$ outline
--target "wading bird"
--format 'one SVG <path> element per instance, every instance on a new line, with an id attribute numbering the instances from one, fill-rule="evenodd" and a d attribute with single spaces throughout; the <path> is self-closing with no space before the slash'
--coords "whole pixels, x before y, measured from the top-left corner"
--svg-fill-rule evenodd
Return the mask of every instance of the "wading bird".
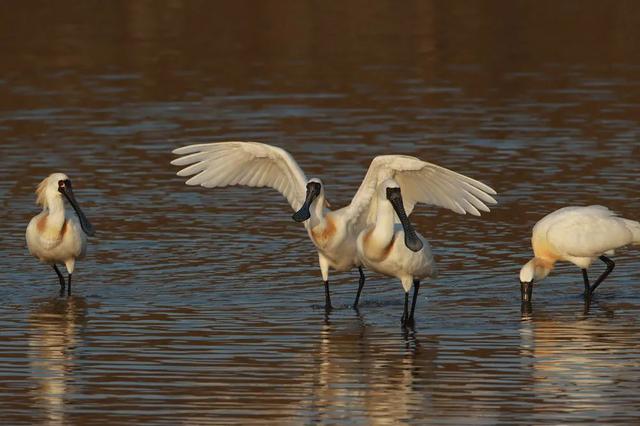
<path id="1" fill-rule="evenodd" d="M 606 207 L 596 205 L 584 207 L 567 207 L 554 211 L 543 218 L 534 226 L 531 240 L 535 257 L 523 266 L 520 272 L 522 302 L 530 302 L 532 298 L 533 284 L 545 278 L 552 270 L 557 261 L 568 261 L 582 269 L 586 299 L 588 299 L 614 268 L 615 264 L 608 256 L 614 255 L 614 250 L 630 244 L 640 245 L 640 223 L 619 217 Z M 594 283 L 590 286 L 587 270 L 593 262 L 598 258 L 606 264 L 606 269 Z"/>
<path id="2" fill-rule="evenodd" d="M 399 184 L 390 178 L 378 187 L 377 202 L 377 213 L 375 222 L 364 229 L 359 235 L 357 241 L 357 248 L 358 258 L 364 266 L 382 274 L 400 279 L 405 293 L 404 310 L 401 319 L 401 325 L 414 325 L 414 314 L 421 278 L 436 278 L 437 271 L 428 241 L 423 237 L 416 233 L 406 214 Z M 413 285 L 414 290 L 410 313 L 408 309 L 409 291 Z M 400 221 L 398 225 L 396 218 Z"/>
<path id="3" fill-rule="evenodd" d="M 325 309 L 331 309 L 328 277 L 330 268 L 339 271 L 346 271 L 358 266 L 360 274 L 359 286 L 354 304 L 356 308 L 364 283 L 364 275 L 357 256 L 356 244 L 359 233 L 376 219 L 377 187 L 388 178 L 395 178 L 403 190 L 408 215 L 417 201 L 446 207 L 459 213 L 468 213 L 479 215 L 479 211 L 490 211 L 485 203 L 496 203 L 489 194 L 496 194 L 492 189 L 481 183 L 441 167 L 406 156 L 379 156 L 374 158 L 360 187 L 349 205 L 334 211 L 328 210 L 322 181 L 316 178 L 308 179 L 290 154 L 280 148 L 256 142 L 220 142 L 182 147 L 174 150 L 174 154 L 184 156 L 172 161 L 174 165 L 189 166 L 177 172 L 178 176 L 192 176 L 186 183 L 210 188 L 237 185 L 275 188 L 285 196 L 294 211 L 293 219 L 304 224 L 309 236 L 317 249 L 321 273 L 325 289 Z"/>
<path id="4" fill-rule="evenodd" d="M 86 252 L 87 236 L 94 236 L 94 229 L 80 208 L 74 196 L 70 179 L 63 173 L 54 173 L 43 180 L 36 189 L 37 202 L 43 209 L 41 213 L 31 219 L 26 231 L 26 241 L 30 253 L 44 263 L 51 265 L 58 276 L 60 284 L 60 295 L 64 295 L 65 285 L 65 279 L 56 265 L 64 264 L 68 272 L 68 294 L 71 294 L 71 279 L 74 269 L 76 260 L 83 258 Z M 76 213 L 77 217 L 65 209 L 64 199 L 66 199 Z"/>
<path id="5" fill-rule="evenodd" d="M 413 325 L 415 308 L 421 279 L 435 276 L 437 272 L 429 244 L 422 236 L 416 234 L 408 218 L 417 203 L 424 203 L 446 208 L 458 213 L 480 216 L 480 211 L 490 211 L 485 203 L 496 204 L 492 196 L 497 193 L 491 188 L 480 182 L 442 167 L 426 162 L 414 157 L 399 155 L 385 155 L 374 158 L 362 184 L 351 203 L 354 209 L 366 209 L 366 222 L 360 230 L 357 241 L 358 260 L 367 267 L 385 275 L 400 278 L 405 294 L 404 312 L 400 322 L 404 325 Z M 408 311 L 408 293 L 413 285 L 414 290 L 411 311 Z"/>

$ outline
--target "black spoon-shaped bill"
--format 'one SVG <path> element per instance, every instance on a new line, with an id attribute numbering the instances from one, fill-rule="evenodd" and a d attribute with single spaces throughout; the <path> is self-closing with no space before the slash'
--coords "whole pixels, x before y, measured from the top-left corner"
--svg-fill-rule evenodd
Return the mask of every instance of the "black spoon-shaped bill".
<path id="1" fill-rule="evenodd" d="M 71 182 L 68 180 L 59 186 L 58 191 L 62 193 L 71 205 L 78 217 L 80 222 L 81 227 L 85 233 L 89 236 L 96 235 L 93 227 L 81 209 L 75 197 L 72 189 Z"/>
<path id="2" fill-rule="evenodd" d="M 533 282 L 521 282 L 521 298 L 522 302 L 531 302 L 532 298 L 533 284 Z"/>
<path id="3" fill-rule="evenodd" d="M 412 225 L 406 214 L 404 207 L 400 188 L 387 188 L 387 199 L 389 200 L 400 220 L 404 230 L 405 240 L 405 245 L 411 250 L 415 252 L 420 251 L 423 247 L 422 241 L 418 238 Z"/>
<path id="4" fill-rule="evenodd" d="M 320 183 L 316 182 L 309 182 L 307 185 L 306 197 L 304 202 L 300 209 L 292 215 L 293 220 L 297 222 L 303 222 L 309 219 L 311 215 L 310 212 L 310 207 L 315 198 L 319 196 L 321 191 L 321 187 Z"/>

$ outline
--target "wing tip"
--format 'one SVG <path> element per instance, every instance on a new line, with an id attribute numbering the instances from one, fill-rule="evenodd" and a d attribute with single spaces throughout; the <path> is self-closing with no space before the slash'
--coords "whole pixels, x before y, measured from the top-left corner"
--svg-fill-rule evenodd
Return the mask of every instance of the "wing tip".
<path id="1" fill-rule="evenodd" d="M 188 153 L 189 149 L 190 149 L 195 145 L 187 145 L 189 146 L 184 146 L 176 148 L 172 150 L 172 154 L 177 155 L 181 155 L 185 153 Z"/>
<path id="2" fill-rule="evenodd" d="M 497 191 L 488 185 L 480 181 L 470 178 L 473 182 L 469 182 L 469 183 L 473 183 L 476 188 L 484 192 L 488 195 L 497 195 Z"/>

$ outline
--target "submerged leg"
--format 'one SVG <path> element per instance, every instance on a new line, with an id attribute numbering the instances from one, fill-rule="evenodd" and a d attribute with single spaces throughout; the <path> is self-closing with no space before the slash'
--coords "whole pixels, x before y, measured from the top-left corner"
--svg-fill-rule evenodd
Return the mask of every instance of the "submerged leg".
<path id="1" fill-rule="evenodd" d="M 353 307 L 355 309 L 357 309 L 361 292 L 365 283 L 365 276 L 364 274 L 361 266 L 358 267 L 358 268 L 360 276 L 359 281 L 359 285 Z"/>
<path id="2" fill-rule="evenodd" d="M 583 278 L 584 282 L 584 288 L 585 286 L 584 295 L 585 299 L 589 299 L 591 294 L 590 287 L 589 279 L 588 277 L 588 273 L 586 269 L 582 269 Z"/>
<path id="3" fill-rule="evenodd" d="M 53 267 L 55 271 L 58 276 L 60 284 L 60 296 L 62 296 L 64 295 L 65 285 L 65 279 L 64 277 L 58 268 L 56 264 L 53 264 Z"/>
<path id="4" fill-rule="evenodd" d="M 328 280 L 326 281 L 324 281 L 325 295 L 325 310 L 328 310 L 326 311 L 333 309 L 330 297 L 329 284 Z"/>
<path id="5" fill-rule="evenodd" d="M 404 307 L 403 314 L 401 318 L 401 323 L 403 326 L 406 325 L 408 318 L 408 297 L 409 299 L 408 290 L 405 294 Z"/>
<path id="6" fill-rule="evenodd" d="M 411 311 L 408 319 L 408 323 L 411 325 L 415 324 L 414 323 L 414 313 L 416 305 L 417 298 L 420 286 L 420 280 L 416 280 L 414 279 L 413 283 L 414 289 L 413 298 L 411 307 Z"/>
<path id="7" fill-rule="evenodd" d="M 70 296 L 71 294 L 71 284 L 72 274 L 69 274 L 68 279 L 67 295 Z"/>
<path id="8" fill-rule="evenodd" d="M 615 267 L 615 262 L 603 255 L 598 258 L 602 261 L 607 265 L 606 269 L 594 283 L 590 288 L 590 294 L 593 294 L 597 287 L 602 283 Z"/>

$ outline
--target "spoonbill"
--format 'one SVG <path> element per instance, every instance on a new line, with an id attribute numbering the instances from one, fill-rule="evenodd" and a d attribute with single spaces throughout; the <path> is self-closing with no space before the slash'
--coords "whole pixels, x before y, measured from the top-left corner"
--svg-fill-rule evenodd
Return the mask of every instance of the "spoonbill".
<path id="1" fill-rule="evenodd" d="M 404 310 L 401 319 L 401 325 L 414 325 L 414 313 L 421 279 L 437 277 L 437 271 L 428 241 L 415 231 L 405 212 L 400 186 L 394 179 L 389 179 L 378 186 L 376 220 L 360 232 L 357 241 L 357 251 L 358 257 L 362 264 L 377 272 L 400 279 L 405 293 Z M 413 285 L 414 290 L 410 313 L 408 309 L 409 292 Z M 396 218 L 400 221 L 398 225 Z"/>
<path id="2" fill-rule="evenodd" d="M 83 258 L 86 252 L 87 236 L 94 236 L 94 229 L 82 211 L 74 195 L 70 179 L 64 173 L 53 173 L 43 180 L 36 189 L 37 199 L 36 203 L 42 207 L 43 211 L 31 219 L 26 230 L 26 241 L 30 253 L 44 263 L 52 265 L 59 279 L 60 285 L 60 295 L 64 295 L 65 285 L 65 279 L 56 265 L 65 264 L 68 274 L 68 296 L 71 292 L 71 280 L 76 260 Z M 77 217 L 65 209 L 64 199 L 66 199 L 76 213 Z"/>
<path id="3" fill-rule="evenodd" d="M 533 284 L 545 278 L 552 270 L 557 261 L 568 261 L 581 268 L 584 282 L 585 298 L 589 299 L 596 289 L 614 269 L 615 263 L 608 256 L 612 256 L 615 250 L 629 244 L 640 245 L 640 223 L 616 216 L 614 212 L 603 206 L 594 205 L 582 207 L 564 207 L 547 215 L 537 222 L 533 229 L 531 241 L 535 257 L 523 266 L 520 272 L 522 302 L 530 302 L 532 298 Z M 590 286 L 587 270 L 597 258 L 606 264 L 606 270 Z"/>
<path id="4" fill-rule="evenodd" d="M 172 153 L 183 156 L 172 161 L 173 165 L 188 166 L 178 172 L 178 176 L 192 176 L 186 181 L 186 185 L 200 185 L 208 188 L 241 185 L 256 187 L 272 187 L 283 194 L 295 212 L 292 217 L 296 222 L 303 222 L 310 238 L 317 249 L 320 269 L 325 290 L 325 309 L 331 309 L 329 286 L 329 268 L 342 272 L 357 267 L 360 274 L 359 286 L 354 305 L 356 309 L 365 280 L 356 247 L 358 233 L 376 218 L 377 199 L 374 195 L 379 184 L 389 178 L 395 177 L 405 193 L 408 215 L 416 202 L 426 202 L 446 207 L 460 213 L 480 214 L 478 210 L 489 211 L 485 203 L 496 203 L 489 194 L 496 194 L 492 189 L 481 183 L 441 167 L 406 156 L 379 156 L 374 158 L 360 187 L 349 205 L 333 211 L 328 208 L 323 181 L 317 178 L 308 179 L 289 153 L 280 148 L 257 142 L 242 142 L 234 141 L 192 145 L 176 149 Z"/>
<path id="5" fill-rule="evenodd" d="M 358 260 L 367 267 L 385 275 L 396 277 L 401 281 L 405 294 L 404 310 L 401 320 L 402 325 L 413 325 L 415 309 L 421 278 L 433 278 L 438 274 L 428 241 L 416 232 L 408 218 L 417 203 L 430 204 L 446 208 L 461 214 L 470 213 L 480 217 L 480 211 L 490 211 L 485 203 L 496 204 L 492 196 L 497 192 L 483 183 L 439 166 L 426 162 L 414 157 L 399 155 L 378 156 L 373 160 L 363 186 L 368 182 L 367 207 L 368 212 L 366 223 L 359 232 L 357 239 L 357 250 Z M 411 311 L 407 311 L 410 287 L 414 289 Z M 351 203 L 358 205 L 360 191 Z"/>

